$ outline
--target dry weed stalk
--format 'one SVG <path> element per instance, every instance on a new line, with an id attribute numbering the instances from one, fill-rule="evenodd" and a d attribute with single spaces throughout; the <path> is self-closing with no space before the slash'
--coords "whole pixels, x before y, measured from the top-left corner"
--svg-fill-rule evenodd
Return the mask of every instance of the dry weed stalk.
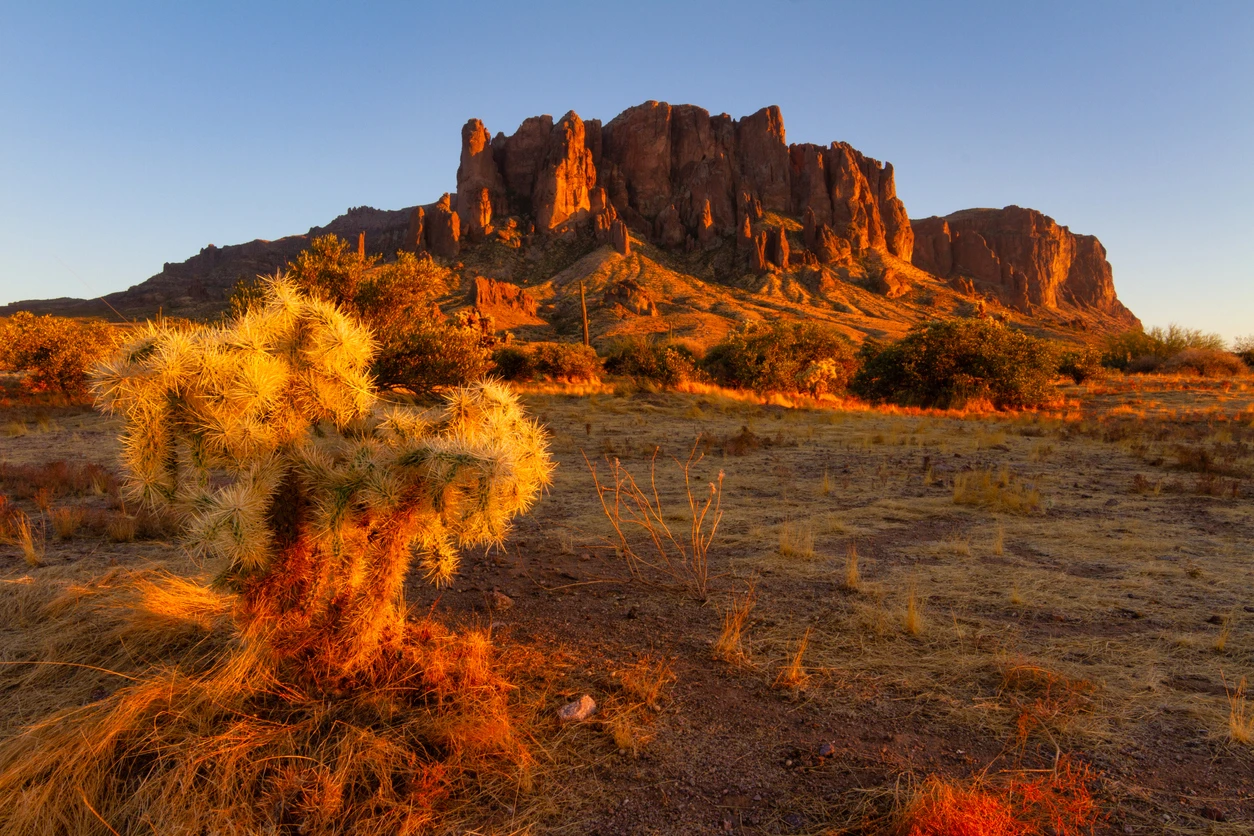
<path id="1" fill-rule="evenodd" d="M 648 708 L 657 710 L 663 690 L 667 684 L 676 678 L 669 663 L 664 659 L 655 660 L 646 657 L 639 660 L 635 665 L 618 672 L 618 680 L 624 692 L 630 696 L 641 701 Z"/>
<path id="2" fill-rule="evenodd" d="M 737 666 L 747 666 L 750 662 L 749 656 L 743 644 L 742 638 L 750 615 L 756 602 L 756 591 L 751 583 L 742 595 L 731 594 L 728 607 L 724 610 L 721 630 L 713 648 L 713 654 L 715 658 Z"/>
<path id="3" fill-rule="evenodd" d="M 610 470 L 608 483 L 601 483 L 596 465 L 583 456 L 594 482 L 602 509 L 614 532 L 618 549 L 625 559 L 633 578 L 646 582 L 653 573 L 662 575 L 684 588 L 692 597 L 703 602 L 708 599 L 710 586 L 709 553 L 722 517 L 721 501 L 724 472 L 720 469 L 716 481 L 708 483 L 709 493 L 703 500 L 693 491 L 692 468 L 704 458 L 695 443 L 686 460 L 672 459 L 682 474 L 688 509 L 687 515 L 688 531 L 678 536 L 668 526 L 658 485 L 657 449 L 651 459 L 648 490 L 643 489 L 617 458 L 608 459 Z"/>

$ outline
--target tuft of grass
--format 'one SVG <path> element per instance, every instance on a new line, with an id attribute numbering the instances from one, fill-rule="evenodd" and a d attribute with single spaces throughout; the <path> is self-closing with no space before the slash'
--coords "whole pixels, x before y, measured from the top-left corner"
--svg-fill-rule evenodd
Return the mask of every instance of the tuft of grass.
<path id="1" fill-rule="evenodd" d="M 1229 741 L 1244 745 L 1254 745 L 1254 711 L 1250 710 L 1249 702 L 1247 696 L 1247 681 L 1245 677 L 1241 678 L 1233 690 L 1229 688 L 1227 680 L 1222 677 L 1226 696 L 1229 703 L 1228 730 Z"/>
<path id="2" fill-rule="evenodd" d="M 791 658 L 788 665 L 779 672 L 773 684 L 773 688 L 797 691 L 803 690 L 809 682 L 810 676 L 806 671 L 803 662 L 803 657 L 809 641 L 812 629 L 807 628 L 800 641 L 796 651 Z"/>
<path id="3" fill-rule="evenodd" d="M 44 539 L 41 533 L 37 540 L 30 518 L 23 513 L 19 512 L 14 524 L 14 535 L 26 563 L 29 567 L 39 567 L 44 564 L 45 546 Z"/>
<path id="4" fill-rule="evenodd" d="M 992 545 L 992 551 L 995 556 L 1003 556 L 1005 547 L 1005 533 L 1004 528 L 1000 523 L 996 528 Z"/>
<path id="5" fill-rule="evenodd" d="M 1219 653 L 1225 652 L 1233 627 L 1235 619 L 1235 609 L 1233 607 L 1223 619 L 1220 630 L 1212 646 L 1214 652 Z"/>
<path id="6" fill-rule="evenodd" d="M 11 421 L 5 426 L 5 435 L 11 438 L 23 437 L 29 432 L 25 422 Z"/>
<path id="7" fill-rule="evenodd" d="M 991 469 L 975 470 L 957 474 L 954 479 L 953 503 L 986 507 L 998 511 L 1027 515 L 1039 512 L 1041 504 L 1040 492 L 1033 486 L 1019 482 L 1007 468 L 1003 468 L 995 474 Z"/>
<path id="8" fill-rule="evenodd" d="M 1043 774 L 1039 771 L 1016 771 L 991 778 L 982 776 L 966 781 L 956 781 L 932 775 L 916 786 L 905 803 L 899 803 L 890 832 L 895 836 L 1020 836 L 1049 833 L 1059 836 L 1079 836 L 1092 833 L 1101 813 L 1091 791 L 1096 780 L 1090 768 L 1061 755 L 1054 769 Z"/>
<path id="9" fill-rule="evenodd" d="M 813 527 L 807 519 L 806 521 L 786 521 L 780 526 L 778 551 L 782 556 L 791 557 L 799 557 L 809 559 L 815 557 Z"/>
<path id="10" fill-rule="evenodd" d="M 52 526 L 57 540 L 69 540 L 78 532 L 82 525 L 85 517 L 84 509 L 73 507 L 62 507 L 54 510 L 51 515 Z"/>
<path id="11" fill-rule="evenodd" d="M 124 513 L 119 512 L 111 517 L 106 525 L 106 533 L 109 540 L 118 543 L 131 542 L 135 540 L 138 532 L 138 524 L 136 519 Z"/>
<path id="12" fill-rule="evenodd" d="M 747 626 L 749 617 L 756 602 L 756 592 L 751 584 L 743 595 L 732 594 L 727 608 L 723 613 L 722 628 L 713 648 L 714 658 L 739 666 L 746 666 L 750 664 L 750 658 L 743 644 L 743 635 Z"/>
<path id="13" fill-rule="evenodd" d="M 656 660 L 646 657 L 641 659 L 634 665 L 618 672 L 617 677 L 622 688 L 625 693 L 641 702 L 650 709 L 657 709 L 664 687 L 675 678 L 673 671 L 669 663 L 663 659 Z"/>
<path id="14" fill-rule="evenodd" d="M 918 637 L 924 634 L 926 626 L 921 609 L 921 604 L 915 587 L 912 583 L 907 594 L 907 600 L 903 626 L 907 634 Z"/>
<path id="15" fill-rule="evenodd" d="M 859 558 L 856 543 L 851 541 L 847 548 L 845 572 L 845 577 L 842 585 L 845 590 L 849 592 L 857 592 L 860 587 L 860 583 Z"/>
<path id="16" fill-rule="evenodd" d="M 828 470 L 824 469 L 820 485 L 820 493 L 822 496 L 826 496 L 830 495 L 833 489 L 833 483 Z"/>

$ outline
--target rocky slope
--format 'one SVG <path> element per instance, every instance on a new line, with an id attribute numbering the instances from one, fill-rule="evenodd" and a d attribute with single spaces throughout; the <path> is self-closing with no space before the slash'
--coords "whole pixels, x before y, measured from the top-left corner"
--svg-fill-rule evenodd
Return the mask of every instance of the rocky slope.
<path id="1" fill-rule="evenodd" d="M 236 281 L 278 270 L 315 236 L 333 232 L 353 240 L 363 233 L 370 252 L 423 251 L 453 267 L 461 282 L 445 307 L 474 304 L 539 338 L 566 332 L 572 294 L 582 281 L 590 297 L 597 337 L 663 331 L 707 341 L 742 319 L 800 316 L 831 321 L 853 335 L 893 336 L 921 319 L 1007 307 L 1002 315 L 1047 331 L 1108 330 L 1136 322 L 1117 300 L 1104 250 L 1095 237 L 1074 235 L 1034 209 L 973 210 L 912 222 L 896 192 L 894 169 L 844 144 L 787 144 L 781 112 L 772 106 L 737 120 L 692 106 L 650 102 L 628 109 L 607 123 L 575 115 L 529 117 L 511 134 L 492 134 L 477 118 L 464 125 L 456 192 L 421 206 L 390 212 L 360 207 L 305 235 L 225 247 L 209 247 L 182 264 L 169 264 L 150 280 L 104 300 L 127 316 L 165 312 L 201 316 L 220 309 Z M 53 300 L 12 305 L 0 313 L 20 308 L 80 315 L 108 312 L 101 300 Z"/>

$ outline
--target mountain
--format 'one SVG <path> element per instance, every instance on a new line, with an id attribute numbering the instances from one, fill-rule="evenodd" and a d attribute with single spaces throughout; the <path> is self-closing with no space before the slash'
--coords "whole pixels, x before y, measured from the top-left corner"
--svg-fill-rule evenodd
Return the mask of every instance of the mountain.
<path id="1" fill-rule="evenodd" d="M 1138 323 L 1116 296 L 1104 248 L 1095 237 L 1075 234 L 1034 209 L 967 209 L 942 218 L 911 220 L 897 194 L 893 169 L 844 143 L 788 145 L 780 109 L 770 106 L 740 120 L 692 106 L 649 101 L 625 111 L 607 123 L 575 115 L 529 117 L 511 135 L 491 134 L 477 118 L 464 125 L 456 191 L 432 203 L 392 212 L 359 207 L 304 235 L 206 249 L 181 264 L 169 264 L 147 281 L 101 300 L 52 300 L 14 303 L 0 313 L 21 309 L 75 315 L 107 315 L 109 307 L 133 317 L 157 312 L 204 317 L 221 309 L 237 281 L 280 269 L 316 236 L 331 233 L 364 241 L 371 252 L 421 251 L 452 267 L 456 276 L 445 309 L 475 304 L 524 338 L 551 338 L 578 332 L 580 288 L 587 299 L 594 338 L 661 332 L 707 344 L 742 320 L 794 317 L 829 322 L 854 337 L 896 337 L 922 319 L 989 312 L 1030 329 L 1076 339 Z"/>

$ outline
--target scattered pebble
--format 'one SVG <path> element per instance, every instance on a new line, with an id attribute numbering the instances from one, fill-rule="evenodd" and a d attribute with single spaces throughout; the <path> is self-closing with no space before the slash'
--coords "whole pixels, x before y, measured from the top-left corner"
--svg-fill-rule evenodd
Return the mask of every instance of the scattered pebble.
<path id="1" fill-rule="evenodd" d="M 512 598 L 498 590 L 493 590 L 489 597 L 491 606 L 493 610 L 504 611 L 510 609 L 514 603 Z"/>
<path id="2" fill-rule="evenodd" d="M 826 758 L 834 756 L 836 750 L 833 744 L 829 742 L 824 742 L 819 746 L 818 751 L 819 757 Z"/>

